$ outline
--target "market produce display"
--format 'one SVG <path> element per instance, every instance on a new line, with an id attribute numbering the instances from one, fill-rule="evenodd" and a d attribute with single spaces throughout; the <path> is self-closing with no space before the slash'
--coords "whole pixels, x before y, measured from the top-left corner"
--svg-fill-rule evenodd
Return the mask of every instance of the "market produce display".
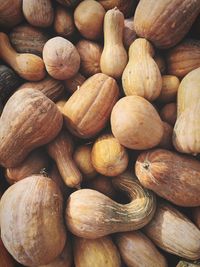
<path id="1" fill-rule="evenodd" d="M 200 0 L 13 0 L 0 0 L 0 267 L 200 267 L 200 61 Z"/>

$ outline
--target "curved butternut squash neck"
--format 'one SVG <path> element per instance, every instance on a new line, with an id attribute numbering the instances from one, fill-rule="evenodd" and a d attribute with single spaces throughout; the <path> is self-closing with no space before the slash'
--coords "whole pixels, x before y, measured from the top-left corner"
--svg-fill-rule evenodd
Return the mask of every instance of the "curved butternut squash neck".
<path id="1" fill-rule="evenodd" d="M 134 58 L 143 57 L 150 56 L 148 57 L 153 57 L 154 55 L 154 51 L 153 47 L 150 42 L 143 38 L 137 38 L 132 44 L 129 49 L 129 58 L 130 60 Z"/>
<path id="2" fill-rule="evenodd" d="M 1 32 L 0 33 L 0 56 L 7 64 L 7 58 L 12 58 L 12 57 L 17 55 L 16 51 L 15 51 L 11 45 L 8 37 L 5 33 Z"/>

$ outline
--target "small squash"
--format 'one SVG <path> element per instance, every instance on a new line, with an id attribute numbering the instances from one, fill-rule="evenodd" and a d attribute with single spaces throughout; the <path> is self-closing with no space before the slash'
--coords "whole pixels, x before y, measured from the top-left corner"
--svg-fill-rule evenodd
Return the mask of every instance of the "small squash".
<path id="1" fill-rule="evenodd" d="M 164 105 L 160 111 L 160 116 L 163 121 L 168 123 L 173 126 L 174 126 L 175 123 L 177 118 L 177 104 L 173 102 L 171 103 L 167 103 L 169 104 Z"/>
<path id="2" fill-rule="evenodd" d="M 173 1 L 169 0 L 157 0 L 156 2 L 153 0 L 141 0 L 136 9 L 134 17 L 134 22 L 135 30 L 138 36 L 143 37 L 147 39 L 153 43 L 156 47 L 161 48 L 167 48 L 175 46 L 179 42 L 180 42 L 187 33 L 198 15 L 200 11 L 200 6 L 198 0 L 184 0 L 186 1 L 178 0 Z"/>
<path id="3" fill-rule="evenodd" d="M 49 39 L 49 35 L 45 33 L 40 29 L 32 26 L 28 24 L 22 24 L 12 29 L 11 33 L 9 35 L 10 41 L 14 49 L 19 53 L 29 53 L 34 54 L 40 56 L 42 56 L 43 47 L 48 40 Z"/>
<path id="4" fill-rule="evenodd" d="M 43 60 L 40 57 L 33 54 L 24 53 L 20 54 L 15 51 L 11 45 L 8 37 L 5 33 L 1 32 L 0 33 L 0 58 L 2 59 L 15 70 L 18 75 L 24 79 L 31 81 L 37 81 L 43 79 L 45 76 L 45 68 Z"/>
<path id="5" fill-rule="evenodd" d="M 74 21 L 77 28 L 83 37 L 90 40 L 97 40 L 101 38 L 103 33 L 103 23 L 105 12 L 105 10 L 102 5 L 97 2 L 98 1 L 90 0 L 84 0 L 77 6 L 74 12 Z"/>
<path id="6" fill-rule="evenodd" d="M 12 184 L 16 182 L 34 174 L 40 174 L 41 171 L 48 168 L 49 160 L 47 154 L 41 149 L 35 149 L 37 150 L 33 150 L 21 164 L 17 165 L 17 167 L 13 168 L 7 168 L 5 172 L 5 175 L 10 184 Z"/>
<path id="7" fill-rule="evenodd" d="M 168 74 L 174 75 L 180 78 L 182 78 L 186 75 L 191 71 L 199 67 L 200 67 L 200 40 L 188 39 L 186 39 L 179 44 L 175 47 L 169 50 L 166 56 L 166 60 L 167 64 Z"/>
<path id="8" fill-rule="evenodd" d="M 101 72 L 100 67 L 100 60 L 103 48 L 102 47 L 100 44 L 90 41 L 86 40 L 80 40 L 76 45 L 76 47 L 80 55 L 81 61 L 80 71 L 84 76 L 89 77 L 97 73 L 99 73 Z"/>
<path id="9" fill-rule="evenodd" d="M 56 163 L 62 178 L 65 183 L 68 187 L 72 187 L 79 188 L 82 180 L 82 176 L 74 161 L 73 160 L 72 156 L 73 152 L 73 143 L 72 139 L 68 133 L 66 131 L 62 130 L 56 138 L 51 142 L 47 145 L 47 150 L 49 155 L 54 159 Z"/>
<path id="10" fill-rule="evenodd" d="M 41 92 L 33 89 L 29 89 L 25 90 L 19 90 L 12 95 L 6 104 L 0 118 L 0 164 L 5 167 L 15 167 L 23 161 L 32 150 L 45 144 L 54 139 L 61 129 L 63 121 L 62 115 L 54 103 Z"/>
<path id="11" fill-rule="evenodd" d="M 153 150 L 141 153 L 136 162 L 135 167 L 135 172 L 141 184 L 145 187 L 153 191 L 158 195 L 168 200 L 177 205 L 186 207 L 199 206 L 200 204 L 200 162 L 190 157 L 186 157 L 170 151 L 162 149 Z"/>
<path id="12" fill-rule="evenodd" d="M 150 101 L 154 100 L 160 95 L 162 86 L 162 80 L 160 71 L 156 63 L 153 58 L 154 54 L 154 50 L 150 42 L 142 38 L 137 38 L 131 45 L 129 49 L 129 61 L 124 70 L 122 77 L 122 82 L 123 88 L 125 95 L 137 95 L 145 98 Z"/>
<path id="13" fill-rule="evenodd" d="M 54 78 L 60 80 L 64 80 L 72 77 L 78 72 L 80 65 L 80 57 L 78 52 L 76 48 L 71 42 L 66 39 L 62 37 L 56 37 L 49 39 L 46 43 L 43 50 L 43 59 L 48 73 Z"/>
<path id="14" fill-rule="evenodd" d="M 180 83 L 179 79 L 175 76 L 171 75 L 163 75 L 162 78 L 162 86 L 160 94 L 157 100 L 164 103 L 168 103 L 176 100 L 176 98 L 178 90 Z"/>
<path id="15" fill-rule="evenodd" d="M 167 262 L 164 256 L 160 253 L 156 247 L 142 232 L 138 231 L 134 231 L 130 232 L 126 232 L 117 234 L 116 239 L 116 243 L 122 257 L 122 258 L 128 267 L 151 267 L 149 266 L 156 267 L 168 267 Z"/>
<path id="16" fill-rule="evenodd" d="M 119 253 L 117 248 L 110 237 L 108 235 L 107 237 L 103 237 L 93 240 L 86 239 L 78 237 L 75 237 L 74 240 L 73 248 L 75 265 L 77 267 L 98 267 L 102 266 L 111 267 L 121 267 L 121 262 Z"/>
<path id="17" fill-rule="evenodd" d="M 22 4 L 23 13 L 26 19 L 31 25 L 39 27 L 48 27 L 53 23 L 54 15 L 54 11 L 51 0 L 23 0 L 23 6 Z"/>
<path id="18" fill-rule="evenodd" d="M 159 147 L 165 149 L 171 149 L 173 148 L 172 141 L 173 132 L 173 128 L 169 123 L 165 122 L 163 122 L 163 124 L 164 132 L 161 140 L 158 146 Z"/>
<path id="19" fill-rule="evenodd" d="M 157 112 L 150 102 L 143 98 L 139 96 L 127 96 L 120 99 L 115 105 L 112 111 L 111 116 L 111 126 L 113 135 L 118 139 L 120 144 L 128 148 L 133 149 L 141 150 L 151 148 L 159 144 L 163 135 L 164 130 L 162 122 Z"/>
<path id="20" fill-rule="evenodd" d="M 166 203 L 158 204 L 155 215 L 149 224 L 144 227 L 144 231 L 151 240 L 160 248 L 170 253 L 178 256 L 184 258 L 192 260 L 196 260 L 200 258 L 200 230 L 184 215 L 172 206 Z"/>
<path id="21" fill-rule="evenodd" d="M 82 189 L 72 193 L 68 199 L 67 203 L 65 216 L 68 229 L 77 236 L 90 239 L 95 239 L 112 233 L 135 230 L 141 228 L 151 220 L 154 214 L 156 206 L 155 197 L 150 191 L 143 189 L 136 178 L 132 175 L 128 173 L 125 173 L 117 177 L 113 178 L 114 185 L 127 193 L 130 199 L 130 203 L 126 204 L 119 204 L 103 194 L 97 191 L 90 189 Z"/>
<path id="22" fill-rule="evenodd" d="M 133 17 L 127 19 L 125 19 L 124 22 L 123 39 L 123 42 L 126 49 L 128 49 L 130 45 L 131 45 L 133 41 L 135 41 L 137 37 L 134 29 Z"/>
<path id="23" fill-rule="evenodd" d="M 1 198 L 0 205 L 0 217 L 1 235 L 3 243 L 8 251 L 20 264 L 31 266 L 37 266 L 47 264 L 59 256 L 64 247 L 66 239 L 66 232 L 63 220 L 62 211 L 63 213 L 63 201 L 61 193 L 56 184 L 51 179 L 41 176 L 30 176 L 9 187 Z"/>
<path id="24" fill-rule="evenodd" d="M 120 78 L 127 63 L 128 58 L 127 57 L 127 53 L 124 47 L 123 42 L 124 19 L 124 16 L 122 12 L 121 12 L 116 8 L 109 10 L 106 13 L 104 20 L 104 46 L 100 61 L 100 63 L 101 71 L 106 74 L 114 78 Z"/>
<path id="25" fill-rule="evenodd" d="M 44 79 L 40 81 L 36 82 L 29 82 L 25 83 L 17 89 L 23 90 L 29 89 L 33 89 L 38 90 L 40 91 L 50 99 L 55 102 L 57 100 L 61 97 L 63 93 L 65 88 L 62 82 L 51 77 L 52 76 L 46 75 L 48 76 Z"/>
<path id="26" fill-rule="evenodd" d="M 92 150 L 92 146 L 88 144 L 89 145 L 85 144 L 87 145 L 82 145 L 77 147 L 73 155 L 73 158 L 78 167 L 83 175 L 84 180 L 89 180 L 93 178 L 97 175 L 97 171 L 95 169 L 92 164 L 91 154 Z"/>
<path id="27" fill-rule="evenodd" d="M 86 79 L 82 74 L 78 72 L 76 75 L 71 78 L 67 79 L 63 81 L 65 86 L 66 90 L 69 91 L 70 94 L 72 94 L 83 84 Z"/>
<path id="28" fill-rule="evenodd" d="M 112 78 L 104 74 L 100 73 L 92 76 L 83 83 L 79 90 L 75 91 L 73 95 L 68 99 L 64 107 L 63 112 L 66 127 L 75 135 L 81 138 L 87 138 L 95 136 L 99 132 L 104 128 L 109 118 L 111 111 L 119 96 L 119 89 L 116 81 Z"/>
<path id="29" fill-rule="evenodd" d="M 116 176 L 124 172 L 126 169 L 128 165 L 128 153 L 126 149 L 119 142 L 113 135 L 108 133 L 109 134 L 103 134 L 98 137 L 95 141 L 92 148 L 91 155 L 92 163 L 97 172 L 103 175 L 108 176 Z"/>

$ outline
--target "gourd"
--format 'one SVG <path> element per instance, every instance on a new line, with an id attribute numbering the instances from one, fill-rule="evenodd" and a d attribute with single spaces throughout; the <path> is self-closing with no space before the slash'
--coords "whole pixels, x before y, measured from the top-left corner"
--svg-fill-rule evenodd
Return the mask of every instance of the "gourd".
<path id="1" fill-rule="evenodd" d="M 77 6 L 74 12 L 74 21 L 77 28 L 81 35 L 87 39 L 92 40 L 97 40 L 101 38 L 103 33 L 103 23 L 105 12 L 105 10 L 102 5 L 97 2 L 98 1 L 90 0 L 84 0 Z"/>
<path id="2" fill-rule="evenodd" d="M 40 29 L 32 26 L 28 24 L 22 24 L 12 29 L 12 30 L 9 35 L 9 38 L 12 45 L 15 50 L 19 53 L 29 53 L 34 54 L 40 56 L 42 56 L 43 47 L 48 40 L 50 36 L 46 33 L 45 33 Z"/>
<path id="3" fill-rule="evenodd" d="M 161 203 L 157 205 L 156 213 L 151 221 L 148 225 L 144 227 L 144 231 L 149 238 L 153 241 L 155 245 L 170 253 L 186 259 L 195 260 L 199 259 L 200 255 L 200 231 L 186 216 L 181 213 L 176 209 L 169 204 L 165 203 Z M 187 241 L 185 240 L 187 236 Z"/>
<path id="4" fill-rule="evenodd" d="M 48 168 L 49 160 L 47 155 L 40 147 L 39 149 L 33 150 L 25 159 L 21 164 L 17 165 L 17 167 L 13 168 L 7 168 L 5 171 L 5 175 L 10 184 L 12 184 L 29 176 L 35 174 L 40 174 L 43 170 Z"/>
<path id="5" fill-rule="evenodd" d="M 80 65 L 80 57 L 78 52 L 74 45 L 69 41 L 66 39 L 62 37 L 56 37 L 49 39 L 46 43 L 43 50 L 43 58 L 45 65 L 46 68 L 49 75 L 56 79 L 60 80 L 64 80 L 72 77 L 78 72 Z"/>
<path id="6" fill-rule="evenodd" d="M 164 105 L 160 111 L 160 116 L 163 121 L 168 123 L 173 126 L 174 126 L 175 123 L 177 118 L 177 104 L 173 102 L 171 103 L 167 103 L 169 104 Z"/>
<path id="7" fill-rule="evenodd" d="M 84 145 L 82 145 L 77 147 L 74 152 L 73 157 L 73 158 L 79 169 L 83 175 L 84 180 L 89 180 L 93 178 L 97 175 L 97 171 L 95 169 L 92 164 L 91 154 L 92 150 L 92 146 L 88 144 Z"/>
<path id="8" fill-rule="evenodd" d="M 111 115 L 111 127 L 113 135 L 117 138 L 120 144 L 128 148 L 141 150 L 150 148 L 154 147 L 160 143 L 164 131 L 163 124 L 157 112 L 150 102 L 139 96 L 127 96 L 122 98 L 117 102 L 113 108 Z"/>
<path id="9" fill-rule="evenodd" d="M 176 100 L 176 98 L 178 90 L 180 83 L 179 79 L 175 76 L 171 75 L 163 75 L 162 78 L 162 88 L 159 97 L 158 96 L 157 100 L 164 103 L 169 103 Z"/>
<path id="10" fill-rule="evenodd" d="M 74 92 L 72 96 L 68 99 L 64 107 L 63 112 L 66 127 L 68 128 L 71 133 L 81 138 L 87 138 L 95 136 L 99 132 L 104 128 L 106 124 L 109 119 L 111 111 L 119 96 L 119 89 L 116 81 L 112 78 L 104 74 L 100 73 L 92 76 L 84 82 L 78 90 Z"/>
<path id="11" fill-rule="evenodd" d="M 103 194 L 97 191 L 90 189 L 82 189 L 72 193 L 68 199 L 66 209 L 65 216 L 68 229 L 76 236 L 91 239 L 96 239 L 100 237 L 108 235 L 112 233 L 135 230 L 141 228 L 151 220 L 154 214 L 156 206 L 155 197 L 150 191 L 143 189 L 136 178 L 132 175 L 128 173 L 125 173 L 117 177 L 113 178 L 114 185 L 123 191 L 127 193 L 130 199 L 130 203 L 126 204 L 119 204 Z"/>
<path id="12" fill-rule="evenodd" d="M 57 165 L 59 171 L 63 180 L 68 187 L 72 187 L 79 188 L 82 178 L 82 176 L 74 161 L 73 160 L 72 156 L 73 152 L 73 143 L 72 139 L 68 133 L 66 131 L 62 130 L 56 138 L 51 142 L 47 145 L 47 149 L 48 153 L 55 161 Z"/>
<path id="13" fill-rule="evenodd" d="M 142 267 L 140 266 L 147 267 L 151 266 L 158 267 L 168 267 L 167 262 L 163 255 L 158 251 L 156 247 L 151 240 L 146 237 L 142 232 L 138 231 L 131 231 L 133 232 L 128 232 L 120 233 L 116 235 L 116 243 L 122 257 L 122 258 L 128 267 Z"/>
<path id="14" fill-rule="evenodd" d="M 0 260 L 2 267 L 14 267 L 16 266 L 14 261 L 10 254 L 8 252 L 3 244 L 2 240 L 1 239 L 0 237 Z"/>
<path id="15" fill-rule="evenodd" d="M 64 247 L 66 239 L 66 233 L 62 215 L 63 209 L 63 201 L 61 193 L 56 184 L 51 179 L 41 176 L 30 176 L 9 187 L 3 195 L 0 202 L 0 217 L 1 235 L 3 243 L 10 254 L 21 264 L 31 266 L 37 266 L 47 264 L 59 256 Z"/>
<path id="16" fill-rule="evenodd" d="M 124 70 L 122 77 L 122 82 L 123 88 L 125 95 L 137 95 L 145 98 L 150 101 L 154 100 L 160 95 L 162 86 L 162 80 L 160 72 L 158 67 L 156 63 L 153 58 L 154 54 L 154 50 L 150 42 L 142 38 L 137 38 L 131 45 L 129 49 L 129 61 Z"/>
<path id="17" fill-rule="evenodd" d="M 15 51 L 10 44 L 8 36 L 4 33 L 0 31 L 0 58 L 4 60 L 8 65 L 12 67 L 19 76 L 27 80 L 32 81 L 37 81 L 43 79 L 45 76 L 45 68 L 43 60 L 38 56 L 32 54 L 24 53 L 20 54 Z"/>
<path id="18" fill-rule="evenodd" d="M 17 89 L 22 90 L 33 89 L 38 90 L 40 91 L 50 99 L 55 102 L 56 101 L 61 97 L 65 90 L 64 86 L 62 82 L 51 77 L 52 76 L 47 75 L 47 77 L 40 81 L 36 82 L 29 82 L 25 83 Z"/>
<path id="19" fill-rule="evenodd" d="M 89 77 L 97 73 L 99 73 L 101 72 L 100 67 L 100 60 L 102 52 L 102 47 L 100 44 L 90 41 L 86 40 L 82 39 L 84 40 L 80 40 L 76 45 L 76 47 L 80 55 L 81 61 L 80 71 L 84 76 Z"/>
<path id="20" fill-rule="evenodd" d="M 23 13 L 26 19 L 31 25 L 39 27 L 48 27 L 53 23 L 54 15 L 54 10 L 52 5 L 51 0 L 23 0 L 23 6 L 22 4 Z"/>
<path id="21" fill-rule="evenodd" d="M 128 165 L 128 153 L 127 151 L 112 134 L 108 133 L 109 134 L 103 134 L 98 137 L 95 141 L 92 148 L 91 155 L 92 163 L 97 172 L 103 175 L 108 176 L 116 176 L 124 172 L 126 169 Z"/>
<path id="22" fill-rule="evenodd" d="M 200 67 L 200 42 L 199 40 L 191 39 L 185 39 L 179 44 L 173 48 L 169 50 L 167 54 L 166 53 L 166 58 L 168 73 L 172 75 L 174 75 L 180 78 L 182 78 L 188 74 L 191 71 L 199 67 Z"/>
<path id="23" fill-rule="evenodd" d="M 106 13 L 104 20 L 104 46 L 100 61 L 100 66 L 102 73 L 104 73 L 114 78 L 120 78 L 125 67 L 127 63 L 127 53 L 124 47 L 123 42 L 124 17 L 123 13 L 121 12 L 116 8 L 109 10 Z"/>
<path id="24" fill-rule="evenodd" d="M 192 262 L 181 261 L 178 263 L 179 264 L 175 266 L 178 267 L 199 267 L 200 265 L 199 263 L 194 263 L 196 262 L 192 263 Z"/>
<path id="25" fill-rule="evenodd" d="M 0 65 L 0 102 L 3 104 L 5 104 L 8 99 L 14 92 L 19 86 L 21 83 L 21 81 L 14 71 L 5 65 Z"/>
<path id="26" fill-rule="evenodd" d="M 66 90 L 69 91 L 70 94 L 72 94 L 83 84 L 86 79 L 82 74 L 78 72 L 76 75 L 71 78 L 67 79 L 63 81 L 65 86 Z"/>
<path id="27" fill-rule="evenodd" d="M 15 26 L 20 23 L 23 19 L 22 8 L 21 10 L 22 0 L 5 0 L 7 1 L 1 0 L 0 3 L 0 27 L 7 28 L 11 28 Z"/>
<path id="28" fill-rule="evenodd" d="M 93 240 L 91 240 L 83 238 L 75 237 L 74 240 L 74 244 L 73 248 L 75 264 L 76 267 L 98 267 L 102 266 L 113 267 L 121 267 L 121 262 L 119 253 L 116 246 L 115 245 L 112 240 L 108 235 L 107 237 L 103 237 Z"/>
<path id="29" fill-rule="evenodd" d="M 130 45 L 131 45 L 133 41 L 135 41 L 137 37 L 134 29 L 133 17 L 127 19 L 125 19 L 124 22 L 123 39 L 123 42 L 126 49 L 128 49 Z"/>
<path id="30" fill-rule="evenodd" d="M 200 101 L 198 101 L 198 102 L 189 107 L 183 112 L 181 114 L 178 118 L 175 124 L 173 134 L 173 144 L 177 151 L 184 153 L 186 153 L 196 155 L 200 152 L 200 123 L 199 119 L 200 113 Z"/>
<path id="31" fill-rule="evenodd" d="M 54 139 L 61 129 L 63 121 L 62 115 L 57 108 L 55 104 L 40 91 L 32 89 L 25 90 L 19 90 L 12 95 L 6 104 L 0 118 L 0 164 L 6 168 L 15 167 L 21 163 L 28 155 L 32 150 L 45 144 Z"/>
<path id="32" fill-rule="evenodd" d="M 197 103 L 200 96 L 200 68 L 198 68 L 188 73 L 182 80 L 178 89 L 177 100 L 177 117 L 179 117 L 187 108 L 191 108 Z"/>
<path id="33" fill-rule="evenodd" d="M 172 140 L 173 132 L 173 128 L 169 123 L 165 122 L 163 122 L 163 124 L 164 132 L 161 140 L 158 146 L 159 148 L 168 149 L 173 149 Z"/>
<path id="34" fill-rule="evenodd" d="M 60 36 L 67 38 L 68 38 L 73 35 L 75 31 L 75 27 L 73 19 L 73 17 L 72 13 L 62 6 L 60 5 L 58 5 L 55 10 L 54 27 L 55 32 Z"/>
<path id="35" fill-rule="evenodd" d="M 177 0 L 173 1 L 167 0 L 159 0 L 155 2 L 154 0 L 141 0 L 137 6 L 134 17 L 134 22 L 135 30 L 138 36 L 143 37 L 147 39 L 153 43 L 156 47 L 161 48 L 167 48 L 175 46 L 179 42 L 180 42 L 187 33 L 198 15 L 200 11 L 200 6 L 198 0 L 185 0 L 187 1 Z"/>
<path id="36" fill-rule="evenodd" d="M 141 153 L 138 158 L 135 165 L 135 172 L 140 182 L 144 187 L 149 189 L 153 191 L 158 195 L 168 200 L 177 205 L 185 207 L 200 206 L 200 162 L 195 159 L 181 155 L 177 154 L 177 153 L 162 149 L 157 149 Z"/>

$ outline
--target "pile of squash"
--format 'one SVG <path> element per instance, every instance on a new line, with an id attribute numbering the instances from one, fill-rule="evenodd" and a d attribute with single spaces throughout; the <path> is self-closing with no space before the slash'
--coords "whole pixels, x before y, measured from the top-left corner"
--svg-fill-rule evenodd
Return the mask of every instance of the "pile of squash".
<path id="1" fill-rule="evenodd" d="M 1 172 L 0 187 L 0 267 L 168 267 L 200 267 L 200 152 L 200 0 L 55 0 L 0 0 L 0 168 Z"/>

